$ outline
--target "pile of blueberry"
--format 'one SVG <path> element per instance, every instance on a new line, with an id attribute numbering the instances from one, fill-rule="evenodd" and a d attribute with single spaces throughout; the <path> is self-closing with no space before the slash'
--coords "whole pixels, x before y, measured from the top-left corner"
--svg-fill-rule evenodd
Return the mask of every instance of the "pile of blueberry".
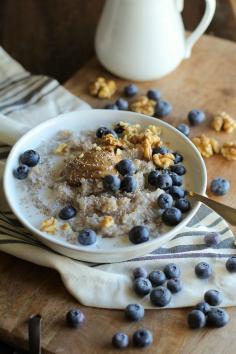
<path id="1" fill-rule="evenodd" d="M 40 160 L 40 156 L 39 155 L 36 151 L 32 150 L 27 150 L 21 155 L 20 156 L 19 160 L 20 164 L 19 165 L 13 172 L 13 174 L 17 179 L 22 180 L 28 177 L 28 176 L 30 169 L 30 168 L 34 167 L 38 164 Z"/>

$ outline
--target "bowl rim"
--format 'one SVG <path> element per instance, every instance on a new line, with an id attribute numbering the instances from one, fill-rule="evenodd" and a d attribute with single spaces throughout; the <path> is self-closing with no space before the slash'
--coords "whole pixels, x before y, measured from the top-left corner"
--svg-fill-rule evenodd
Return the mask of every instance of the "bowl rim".
<path id="1" fill-rule="evenodd" d="M 20 138 L 13 146 L 7 158 L 3 175 L 3 188 L 8 204 L 15 215 L 25 227 L 40 239 L 47 241 L 47 244 L 52 243 L 60 247 L 62 247 L 72 251 L 82 252 L 92 254 L 103 254 L 112 253 L 114 254 L 132 251 L 142 249 L 146 245 L 154 245 L 158 240 L 163 239 L 163 243 L 169 240 L 172 234 L 175 234 L 191 220 L 198 210 L 200 206 L 201 202 L 196 202 L 194 206 L 185 218 L 177 225 L 173 227 L 167 232 L 162 234 L 158 237 L 144 243 L 136 244 L 131 244 L 127 246 L 115 248 L 96 249 L 70 243 L 64 240 L 60 240 L 49 234 L 44 233 L 35 227 L 16 209 L 15 204 L 11 196 L 11 193 L 7 185 L 7 181 L 8 175 L 13 172 L 10 168 L 11 161 L 16 154 L 19 154 L 19 149 L 22 143 L 27 142 L 32 136 L 53 126 L 54 128 L 59 121 L 76 114 L 77 120 L 79 115 L 84 113 L 88 114 L 88 111 L 96 116 L 97 111 L 106 115 L 110 114 L 111 118 L 111 124 L 113 123 L 112 118 L 112 112 L 118 112 L 121 116 L 128 113 L 131 116 L 139 117 L 147 120 L 147 123 L 164 127 L 174 132 L 178 136 L 190 145 L 199 160 L 201 168 L 202 184 L 200 194 L 205 194 L 207 183 L 207 172 L 204 160 L 195 145 L 191 141 L 190 139 L 185 136 L 173 126 L 162 120 L 135 112 L 125 111 L 114 111 L 103 109 L 99 109 L 83 110 L 68 112 L 61 114 L 42 123 L 31 129 Z M 78 120 L 78 125 L 80 121 Z"/>

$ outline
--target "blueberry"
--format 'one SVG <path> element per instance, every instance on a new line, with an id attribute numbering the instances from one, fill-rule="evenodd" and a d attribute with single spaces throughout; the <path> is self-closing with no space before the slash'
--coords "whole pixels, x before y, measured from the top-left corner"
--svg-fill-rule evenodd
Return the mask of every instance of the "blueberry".
<path id="1" fill-rule="evenodd" d="M 166 277 L 164 272 L 160 270 L 155 270 L 151 272 L 148 277 L 151 282 L 153 287 L 159 286 L 164 284 L 166 280 Z"/>
<path id="2" fill-rule="evenodd" d="M 178 265 L 174 263 L 169 263 L 171 264 L 167 264 L 164 268 L 164 272 L 167 278 L 169 279 L 173 278 L 177 278 L 180 277 L 181 271 L 180 273 L 180 269 Z"/>
<path id="3" fill-rule="evenodd" d="M 166 287 L 160 286 L 155 289 L 151 291 L 150 296 L 150 300 L 153 305 L 159 307 L 164 307 L 170 303 L 171 299 L 171 292 Z"/>
<path id="4" fill-rule="evenodd" d="M 156 170 L 154 170 L 150 172 L 148 176 L 148 183 L 153 186 L 157 186 L 157 178 L 159 174 L 160 176 L 160 171 Z"/>
<path id="5" fill-rule="evenodd" d="M 172 165 L 170 168 L 172 172 L 176 173 L 176 174 L 181 176 L 185 174 L 186 172 L 186 168 L 182 165 Z"/>
<path id="6" fill-rule="evenodd" d="M 22 180 L 26 178 L 27 178 L 29 171 L 29 167 L 26 165 L 22 164 L 18 166 L 13 172 L 14 177 L 20 180 Z"/>
<path id="7" fill-rule="evenodd" d="M 156 117 L 161 118 L 165 116 L 168 116 L 172 111 L 172 107 L 170 103 L 164 100 L 159 100 L 156 105 L 155 108 L 155 113 Z"/>
<path id="8" fill-rule="evenodd" d="M 175 172 L 171 172 L 170 175 L 172 179 L 172 185 L 175 186 L 181 186 L 183 182 L 182 176 L 177 175 Z"/>
<path id="9" fill-rule="evenodd" d="M 79 243 L 80 243 L 85 246 L 94 244 L 96 241 L 96 232 L 91 229 L 84 229 L 79 232 L 78 239 Z"/>
<path id="10" fill-rule="evenodd" d="M 218 178 L 213 179 L 210 186 L 210 189 L 213 194 L 220 196 L 227 194 L 230 188 L 230 182 L 226 179 L 220 177 L 216 177 Z"/>
<path id="11" fill-rule="evenodd" d="M 187 199 L 183 198 L 181 198 L 177 200 L 175 204 L 175 207 L 179 209 L 182 213 L 188 212 L 191 208 L 191 204 L 190 203 Z"/>
<path id="12" fill-rule="evenodd" d="M 200 110 L 195 109 L 191 110 L 188 114 L 188 118 L 190 125 L 195 126 L 201 124 L 205 119 L 205 113 L 202 111 Z"/>
<path id="13" fill-rule="evenodd" d="M 121 123 L 116 124 L 115 128 L 114 129 L 114 130 L 118 135 L 123 133 L 124 129 L 125 128 L 121 125 L 120 124 Z"/>
<path id="14" fill-rule="evenodd" d="M 171 196 L 176 200 L 184 197 L 185 196 L 185 192 L 182 187 L 176 186 L 171 186 L 168 191 Z"/>
<path id="15" fill-rule="evenodd" d="M 149 231 L 147 227 L 143 226 L 134 226 L 129 232 L 129 239 L 132 243 L 137 244 L 144 243 L 142 242 L 147 242 L 149 239 Z"/>
<path id="16" fill-rule="evenodd" d="M 119 173 L 124 176 L 127 175 L 131 175 L 135 173 L 136 169 L 134 164 L 132 160 L 127 159 L 123 159 L 118 163 L 116 164 L 116 168 Z"/>
<path id="17" fill-rule="evenodd" d="M 201 311 L 202 312 L 206 315 L 207 315 L 207 314 L 210 310 L 211 309 L 210 305 L 206 302 L 201 302 L 196 305 L 196 309 Z"/>
<path id="18" fill-rule="evenodd" d="M 170 188 L 172 185 L 172 177 L 171 179 L 170 175 L 166 174 L 161 174 L 157 176 L 157 182 L 156 186 L 159 188 L 164 190 Z"/>
<path id="19" fill-rule="evenodd" d="M 203 312 L 199 310 L 195 309 L 188 314 L 187 321 L 190 328 L 194 329 L 198 329 L 203 328 L 206 324 L 206 318 Z"/>
<path id="20" fill-rule="evenodd" d="M 148 346 L 152 344 L 153 340 L 153 339 L 152 335 L 150 331 L 144 328 L 142 328 L 136 331 L 135 331 L 132 338 L 133 344 L 136 347 L 143 348 Z"/>
<path id="21" fill-rule="evenodd" d="M 134 193 L 137 188 L 137 183 L 136 179 L 132 176 L 125 176 L 121 183 L 121 190 L 124 192 L 130 193 Z"/>
<path id="22" fill-rule="evenodd" d="M 228 271 L 233 273 L 236 272 L 236 256 L 231 256 L 226 262 L 226 268 Z"/>
<path id="23" fill-rule="evenodd" d="M 126 110 L 124 111 L 128 110 L 129 105 L 128 101 L 122 98 L 120 98 L 115 102 L 117 103 L 115 103 L 119 110 Z"/>
<path id="24" fill-rule="evenodd" d="M 180 292 L 182 289 L 182 284 L 179 278 L 172 278 L 167 281 L 167 287 L 170 291 L 170 292 L 175 294 L 176 293 Z"/>
<path id="25" fill-rule="evenodd" d="M 210 232 L 205 235 L 204 240 L 207 246 L 209 247 L 213 247 L 219 244 L 221 237 L 219 233 L 217 232 Z"/>
<path id="26" fill-rule="evenodd" d="M 160 91 L 157 89 L 149 89 L 147 92 L 147 97 L 152 100 L 157 101 L 160 99 L 161 95 Z"/>
<path id="27" fill-rule="evenodd" d="M 98 128 L 96 132 L 96 136 L 99 138 L 101 138 L 105 135 L 111 134 L 116 137 L 117 137 L 117 135 L 115 131 L 111 129 L 109 129 L 106 127 L 101 127 L 99 128 Z"/>
<path id="28" fill-rule="evenodd" d="M 129 343 L 129 339 L 128 335 L 122 332 L 118 332 L 114 334 L 112 338 L 112 345 L 116 348 L 125 348 L 127 347 Z"/>
<path id="29" fill-rule="evenodd" d="M 103 179 L 103 186 L 106 191 L 115 192 L 119 190 L 121 185 L 121 183 L 120 178 L 115 175 L 106 175 Z"/>
<path id="30" fill-rule="evenodd" d="M 174 155 L 175 156 L 174 163 L 177 164 L 183 161 L 183 156 L 179 153 L 175 152 Z"/>
<path id="31" fill-rule="evenodd" d="M 136 294 L 143 297 L 150 293 L 151 289 L 152 289 L 152 285 L 150 281 L 146 278 L 143 278 L 141 277 L 134 280 L 134 290 Z"/>
<path id="32" fill-rule="evenodd" d="M 103 108 L 107 109 L 112 110 L 119 110 L 118 106 L 115 104 L 108 104 Z"/>
<path id="33" fill-rule="evenodd" d="M 223 301 L 223 297 L 221 293 L 220 292 L 216 290 L 211 289 L 204 293 L 204 299 L 209 305 L 213 306 L 217 306 Z"/>
<path id="34" fill-rule="evenodd" d="M 207 324 L 210 326 L 218 328 L 225 326 L 229 321 L 229 316 L 227 312 L 224 309 L 220 308 L 213 308 L 208 312 L 207 319 Z"/>
<path id="35" fill-rule="evenodd" d="M 130 84 L 124 88 L 124 92 L 125 96 L 130 97 L 135 96 L 138 92 L 138 87 L 134 84 Z"/>
<path id="36" fill-rule="evenodd" d="M 171 208 L 173 204 L 173 199 L 171 195 L 167 193 L 163 193 L 158 197 L 157 202 L 158 206 L 162 209 L 164 209 Z"/>
<path id="37" fill-rule="evenodd" d="M 84 322 L 85 321 L 85 317 L 83 313 L 83 312 L 78 309 L 71 309 L 66 315 L 66 321 L 68 325 L 69 326 L 73 328 L 77 328 L 81 326 Z"/>
<path id="38" fill-rule="evenodd" d="M 162 147 L 157 147 L 153 148 L 152 153 L 152 155 L 157 154 L 161 154 L 163 155 L 168 153 L 170 151 L 164 146 L 160 146 Z"/>
<path id="39" fill-rule="evenodd" d="M 73 206 L 69 205 L 67 206 L 66 206 L 60 210 L 59 215 L 60 219 L 64 220 L 68 220 L 74 217 L 75 217 L 75 216 L 77 212 L 75 208 Z"/>
<path id="40" fill-rule="evenodd" d="M 212 268 L 209 263 L 203 262 L 199 262 L 195 267 L 195 273 L 197 277 L 201 279 L 205 279 L 209 278 L 212 274 Z"/>
<path id="41" fill-rule="evenodd" d="M 188 137 L 190 133 L 190 127 L 188 125 L 181 123 L 183 124 L 179 124 L 176 128 L 178 130 L 183 134 Z"/>
<path id="42" fill-rule="evenodd" d="M 162 221 L 166 224 L 170 226 L 174 226 L 178 224 L 181 220 L 182 218 L 182 214 L 180 210 L 174 207 L 173 207 L 165 210 L 162 215 Z"/>
<path id="43" fill-rule="evenodd" d="M 125 316 L 128 320 L 133 321 L 138 321 L 144 318 L 145 311 L 143 306 L 140 304 L 130 304 L 126 307 L 125 312 Z"/>
<path id="44" fill-rule="evenodd" d="M 36 166 L 39 162 L 40 161 L 40 157 L 38 153 L 36 151 L 32 150 L 27 150 L 20 156 L 20 160 L 21 164 L 28 165 L 26 166 L 32 167 Z"/>
<path id="45" fill-rule="evenodd" d="M 138 267 L 134 269 L 133 272 L 133 277 L 136 279 L 141 277 L 146 278 L 147 278 L 148 274 L 145 268 L 141 267 Z"/>

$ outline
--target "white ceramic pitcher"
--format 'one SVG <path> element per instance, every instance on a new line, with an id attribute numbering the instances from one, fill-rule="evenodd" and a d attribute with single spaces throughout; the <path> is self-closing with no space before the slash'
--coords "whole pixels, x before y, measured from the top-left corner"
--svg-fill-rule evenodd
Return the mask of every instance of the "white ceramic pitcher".
<path id="1" fill-rule="evenodd" d="M 181 14 L 183 7 L 183 0 L 106 0 L 104 8 L 97 28 L 95 40 L 95 48 L 97 56 L 102 65 L 111 72 L 126 79 L 142 81 L 160 78 L 175 69 L 184 58 L 188 58 L 191 54 L 191 50 L 194 44 L 204 32 L 208 26 L 215 12 L 216 0 L 205 0 L 206 8 L 204 15 L 199 25 L 191 35 L 186 38 Z"/>

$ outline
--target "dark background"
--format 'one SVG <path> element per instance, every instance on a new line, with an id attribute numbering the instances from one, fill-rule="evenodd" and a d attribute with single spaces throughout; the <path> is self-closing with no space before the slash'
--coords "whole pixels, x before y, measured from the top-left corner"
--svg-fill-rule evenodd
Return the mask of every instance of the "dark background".
<path id="1" fill-rule="evenodd" d="M 93 41 L 96 25 L 105 0 L 0 0 L 0 44 L 6 50 L 27 69 L 37 74 L 43 73 L 56 77 L 61 83 L 67 79 L 83 65 L 93 54 Z M 213 21 L 208 30 L 209 33 L 236 41 L 236 0 L 218 0 L 216 14 Z M 204 10 L 204 0 L 185 0 L 185 7 L 183 15 L 185 24 L 187 29 L 191 30 L 195 28 L 201 17 Z"/>

